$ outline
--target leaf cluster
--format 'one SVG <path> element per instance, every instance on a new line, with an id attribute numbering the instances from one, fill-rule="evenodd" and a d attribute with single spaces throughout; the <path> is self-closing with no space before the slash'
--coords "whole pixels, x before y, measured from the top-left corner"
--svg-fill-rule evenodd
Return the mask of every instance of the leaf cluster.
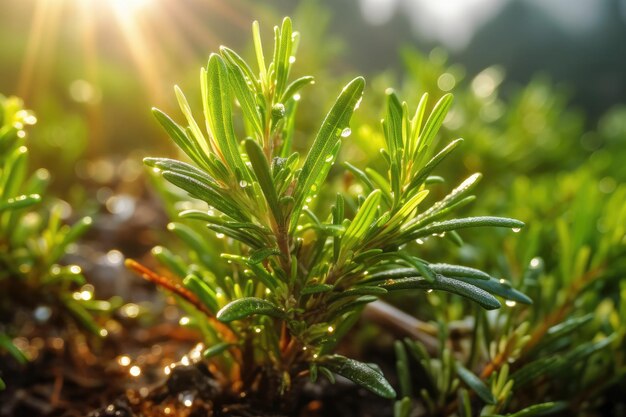
<path id="1" fill-rule="evenodd" d="M 314 80 L 307 76 L 288 81 L 299 37 L 286 17 L 280 27 L 275 27 L 272 60 L 267 64 L 257 23 L 253 27 L 257 72 L 235 52 L 222 46 L 219 54 L 212 54 L 200 74 L 203 123 L 198 123 L 181 89 L 175 90 L 185 121 L 181 124 L 156 108 L 153 113 L 190 162 L 161 158 L 146 158 L 144 162 L 167 181 L 207 205 L 202 209 L 183 210 L 169 228 L 186 243 L 189 255 L 186 259 L 160 246 L 155 255 L 170 272 L 164 277 L 130 260 L 127 264 L 145 277 L 166 287 L 188 303 L 194 325 L 202 330 L 208 342 L 207 356 L 217 355 L 227 374 L 236 374 L 232 389 L 250 394 L 269 392 L 267 399 L 290 392 L 293 382 L 308 374 L 313 381 L 320 373 L 332 380 L 334 372 L 390 399 L 396 394 L 377 367 L 333 354 L 335 347 L 359 317 L 364 306 L 391 292 L 411 290 L 442 291 L 457 294 L 489 310 L 501 307 L 497 297 L 529 303 L 531 299 L 482 271 L 459 265 L 432 263 L 418 256 L 421 241 L 433 237 L 444 237 L 461 244 L 460 230 L 477 227 L 521 228 L 523 223 L 514 219 L 484 216 L 453 218 L 454 211 L 474 200 L 470 193 L 481 176 L 475 173 L 442 198 L 425 205 L 429 195 L 429 185 L 443 180 L 430 174 L 462 142 L 459 138 L 438 151 L 434 141 L 453 100 L 451 96 L 442 97 L 430 111 L 426 94 L 412 114 L 394 92 L 388 92 L 382 128 L 386 145 L 380 152 L 386 166 L 385 170 L 362 169 L 345 161 L 344 167 L 363 187 L 360 195 L 328 192 L 329 174 L 342 144 L 351 134 L 350 119 L 361 102 L 365 82 L 360 76 L 346 84 L 327 113 L 303 158 L 292 150 L 300 90 Z M 216 239 L 206 236 L 209 228 L 222 243 L 221 264 L 211 255 Z"/>

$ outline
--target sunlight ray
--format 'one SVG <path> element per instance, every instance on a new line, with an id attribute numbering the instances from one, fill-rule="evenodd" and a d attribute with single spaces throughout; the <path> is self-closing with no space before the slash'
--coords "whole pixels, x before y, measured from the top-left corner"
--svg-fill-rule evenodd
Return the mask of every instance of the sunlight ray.
<path id="1" fill-rule="evenodd" d="M 46 56 L 49 56 L 50 52 L 46 53 L 43 47 L 44 43 L 50 43 L 56 36 L 54 29 L 58 24 L 59 11 L 61 10 L 63 4 L 63 0 L 41 0 L 36 3 L 29 34 L 26 52 L 20 73 L 20 77 L 18 83 L 17 93 L 24 98 L 28 98 L 31 90 L 36 68 L 39 60 Z"/>

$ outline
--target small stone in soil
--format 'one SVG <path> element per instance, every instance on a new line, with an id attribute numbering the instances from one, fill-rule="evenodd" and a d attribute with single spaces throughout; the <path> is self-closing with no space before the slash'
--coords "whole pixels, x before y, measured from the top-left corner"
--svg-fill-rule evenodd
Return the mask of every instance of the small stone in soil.
<path id="1" fill-rule="evenodd" d="M 116 400 L 111 404 L 103 408 L 90 413 L 88 417 L 133 417 L 134 415 L 125 399 L 121 398 Z"/>
<path id="2" fill-rule="evenodd" d="M 177 365 L 172 369 L 171 374 L 166 383 L 169 394 L 175 394 L 191 392 L 197 392 L 204 400 L 211 400 L 220 394 L 221 389 L 219 385 L 212 376 L 205 364 L 200 362 L 189 366 Z"/>

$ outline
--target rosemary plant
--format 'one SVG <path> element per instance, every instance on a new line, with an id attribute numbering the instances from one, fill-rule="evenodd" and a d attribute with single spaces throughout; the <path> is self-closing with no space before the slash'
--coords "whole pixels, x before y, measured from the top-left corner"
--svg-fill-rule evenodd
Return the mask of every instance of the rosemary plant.
<path id="1" fill-rule="evenodd" d="M 626 220 L 624 176 L 615 162 L 623 160 L 625 148 L 606 138 L 606 119 L 612 119 L 623 110 L 618 108 L 604 117 L 597 131 L 585 132 L 581 116 L 569 107 L 565 96 L 547 81 L 537 79 L 505 99 L 499 97 L 498 84 L 503 80 L 501 70 L 489 67 L 470 80 L 464 79 L 458 65 L 446 66 L 408 50 L 405 55 L 411 87 L 422 86 L 435 90 L 438 73 L 456 74 L 455 95 L 458 101 L 454 114 L 445 130 L 449 135 L 461 130 L 471 139 L 469 148 L 451 167 L 475 166 L 488 172 L 487 179 L 500 182 L 499 191 L 480 199 L 472 208 L 472 212 L 495 211 L 510 213 L 531 225 L 522 233 L 499 240 L 477 236 L 466 253 L 481 269 L 510 280 L 514 286 L 528 294 L 536 303 L 531 307 L 509 302 L 506 308 L 487 314 L 436 294 L 431 295 L 431 305 L 415 307 L 414 315 L 434 318 L 430 336 L 435 342 L 430 344 L 408 338 L 396 342 L 397 374 L 400 388 L 394 416 L 406 417 L 424 409 L 427 414 L 456 416 L 615 415 L 623 408 L 623 400 L 613 393 L 623 391 L 626 375 L 624 356 L 626 341 L 626 286 L 623 278 L 626 273 Z M 623 139 L 623 132 L 613 126 L 612 134 Z M 590 137 L 603 145 L 589 148 Z M 366 136 L 358 139 L 366 143 L 374 138 Z"/>
<path id="2" fill-rule="evenodd" d="M 424 95 L 414 113 L 390 91 L 382 124 L 386 146 L 380 152 L 388 168 L 383 171 L 343 164 L 361 184 L 362 195 L 332 192 L 328 178 L 343 141 L 349 140 L 351 116 L 360 104 L 365 82 L 358 76 L 342 89 L 320 126 L 303 158 L 293 150 L 300 90 L 314 82 L 308 75 L 289 82 L 299 37 L 286 17 L 280 27 L 275 27 L 273 59 L 267 64 L 257 22 L 252 26 L 258 73 L 233 50 L 222 46 L 219 54 L 212 54 L 200 74 L 204 123 L 198 123 L 181 89 L 175 90 L 185 120 L 181 125 L 156 108 L 153 114 L 192 163 L 163 158 L 146 158 L 144 162 L 167 181 L 209 207 L 183 210 L 178 217 L 197 222 L 195 228 L 176 222 L 169 226 L 188 244 L 190 256 L 186 260 L 161 247 L 155 254 L 170 271 L 162 276 L 129 259 L 126 264 L 149 280 L 159 283 L 192 305 L 190 314 L 207 339 L 206 357 L 215 356 L 214 363 L 229 382 L 231 391 L 270 403 L 276 398 L 285 398 L 307 374 L 313 381 L 321 374 L 332 380 L 337 373 L 383 397 L 394 398 L 396 394 L 378 367 L 335 354 L 335 348 L 358 318 L 365 305 L 390 292 L 411 290 L 446 291 L 460 295 L 489 310 L 501 307 L 496 296 L 527 303 L 529 298 L 481 271 L 465 266 L 429 262 L 419 257 L 419 243 L 426 238 L 444 235 L 456 242 L 462 241 L 457 231 L 465 228 L 491 226 L 518 229 L 524 225 L 518 220 L 495 217 L 450 218 L 454 211 L 475 199 L 469 194 L 481 176 L 475 173 L 439 201 L 430 199 L 428 186 L 442 179 L 430 175 L 440 162 L 463 142 L 458 138 L 436 153 L 435 139 L 453 99 L 447 94 L 428 111 L 428 95 Z M 216 241 L 222 242 L 220 260 L 209 256 Z M 207 238 L 206 227 L 222 239 Z"/>
<path id="3" fill-rule="evenodd" d="M 87 283 L 78 265 L 60 265 L 61 260 L 69 246 L 77 240 L 88 228 L 92 218 L 86 217 L 79 220 L 72 226 L 66 225 L 62 222 L 63 206 L 50 198 L 42 197 L 50 178 L 48 170 L 40 169 L 27 176 L 29 151 L 25 145 L 26 126 L 36 124 L 36 117 L 32 112 L 24 109 L 21 100 L 15 97 L 6 98 L 0 95 L 0 318 L 0 352 L 5 350 L 22 363 L 27 362 L 27 356 L 12 343 L 12 338 L 19 335 L 19 329 L 15 328 L 12 321 L 17 310 L 26 307 L 36 322 L 45 323 L 60 312 L 63 319 L 77 320 L 96 335 L 105 336 L 105 330 L 99 327 L 88 310 L 103 308 L 102 303 L 92 300 L 92 287 L 77 288 Z"/>

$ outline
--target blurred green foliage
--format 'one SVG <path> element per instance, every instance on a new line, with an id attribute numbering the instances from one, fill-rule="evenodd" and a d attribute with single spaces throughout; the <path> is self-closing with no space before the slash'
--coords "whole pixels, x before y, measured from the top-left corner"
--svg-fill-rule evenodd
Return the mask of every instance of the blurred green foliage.
<path id="1" fill-rule="evenodd" d="M 64 221 L 70 208 L 68 204 L 45 195 L 50 176 L 47 170 L 41 168 L 29 174 L 29 151 L 26 146 L 27 126 L 35 124 L 37 120 L 33 112 L 24 109 L 22 101 L 15 97 L 0 96 L 0 315 L 0 349 L 7 351 L 22 363 L 28 359 L 12 342 L 12 338 L 20 335 L 20 327 L 13 321 L 24 309 L 32 320 L 40 324 L 68 320 L 78 321 L 97 336 L 104 336 L 106 331 L 99 326 L 89 310 L 109 310 L 109 303 L 92 299 L 93 287 L 87 284 L 80 267 L 76 265 L 63 265 L 62 260 L 68 249 L 88 229 L 92 222 L 89 216 L 78 220 L 71 226 Z"/>
<path id="2" fill-rule="evenodd" d="M 462 135 L 466 138 L 464 152 L 448 161 L 447 172 L 453 174 L 476 169 L 486 174 L 481 186 L 490 190 L 468 208 L 473 215 L 486 212 L 505 213 L 525 221 L 527 227 L 514 238 L 503 236 L 504 245 L 487 235 L 474 234 L 472 242 L 459 249 L 458 257 L 510 282 L 535 300 L 531 307 L 507 302 L 507 307 L 492 314 L 482 314 L 454 300 L 433 294 L 413 312 L 419 317 L 437 320 L 438 336 L 442 342 L 437 352 L 428 352 L 417 342 L 405 341 L 426 378 L 407 395 L 414 398 L 414 406 L 437 415 L 487 415 L 512 413 L 525 408 L 523 415 L 587 415 L 595 413 L 618 415 L 623 406 L 611 393 L 624 387 L 626 371 L 624 356 L 626 345 L 624 315 L 626 304 L 624 280 L 626 273 L 626 188 L 624 172 L 620 162 L 626 155 L 626 150 L 621 108 L 614 109 L 601 119 L 596 130 L 586 131 L 583 116 L 568 107 L 567 95 L 545 79 L 536 79 L 509 98 L 500 97 L 498 86 L 505 75 L 499 68 L 487 68 L 471 79 L 465 79 L 463 68 L 447 63 L 441 51 L 437 50 L 426 56 L 412 50 L 405 50 L 403 56 L 407 68 L 406 91 L 454 91 L 456 101 L 444 126 L 445 135 Z M 456 319 L 468 333 L 459 339 L 442 323 Z M 458 372 L 459 367 L 474 370 L 483 383 L 473 385 Z M 369 144 L 376 139 L 365 130 L 355 145 Z M 559 400 L 555 404 L 525 409 L 542 400 Z M 397 415 L 403 415 L 409 407 L 406 401 L 397 404 Z M 496 401 L 486 401 L 481 393 L 486 386 Z M 403 359 L 399 371 L 411 361 Z M 426 244 L 424 250 L 438 251 Z"/>

